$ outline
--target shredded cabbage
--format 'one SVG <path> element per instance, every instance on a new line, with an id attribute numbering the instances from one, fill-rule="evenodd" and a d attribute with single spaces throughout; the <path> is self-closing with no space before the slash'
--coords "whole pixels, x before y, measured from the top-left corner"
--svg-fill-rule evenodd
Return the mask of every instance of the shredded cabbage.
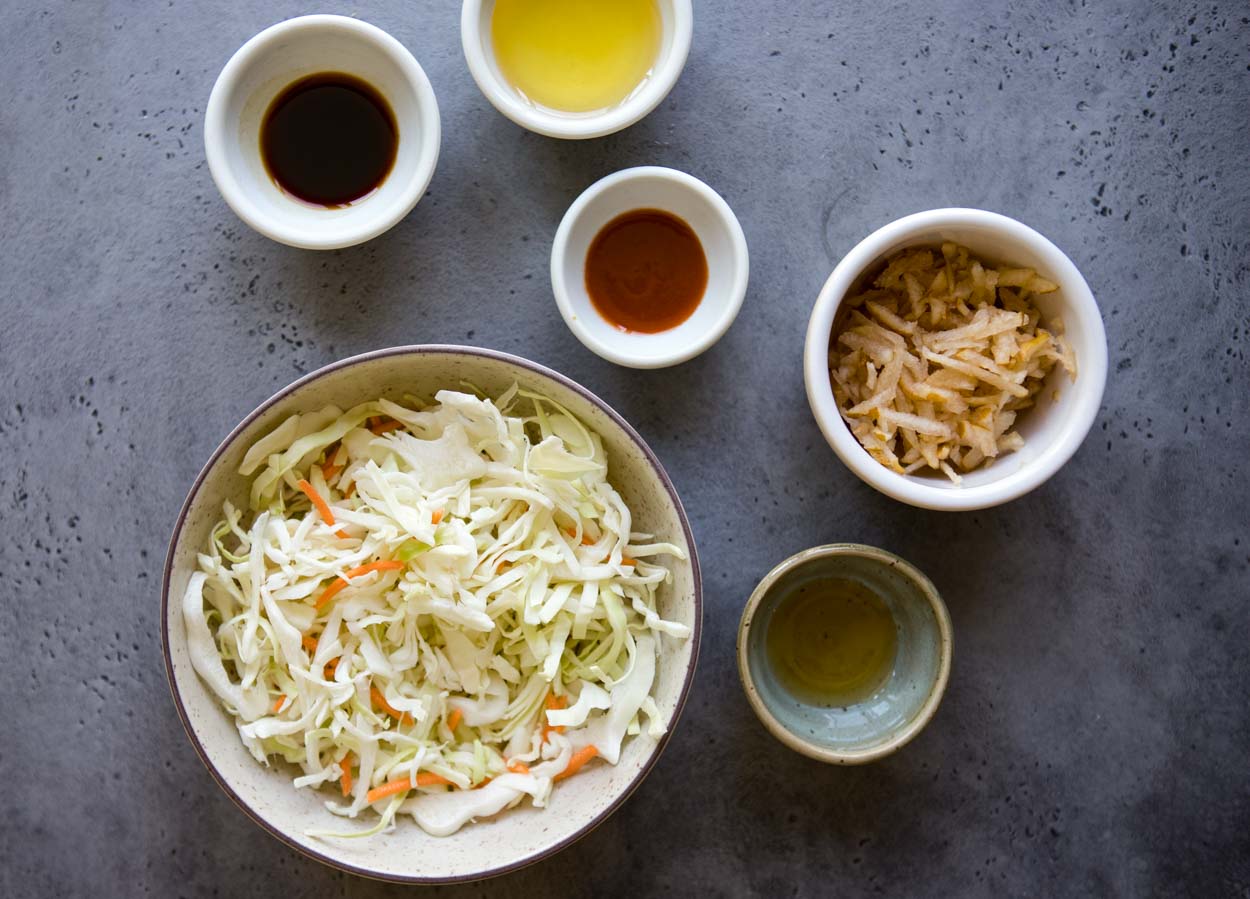
<path id="1" fill-rule="evenodd" d="M 602 441 L 560 404 L 515 387 L 494 401 L 463 392 L 441 391 L 425 409 L 384 400 L 292 416 L 254 444 L 239 469 L 252 479 L 248 511 L 226 504 L 182 602 L 189 649 L 195 670 L 235 720 L 242 742 L 261 764 L 275 757 L 300 768 L 294 787 L 314 789 L 352 783 L 342 801 L 326 799 L 329 812 L 354 819 L 370 809 L 380 817 L 368 830 L 315 836 L 366 836 L 389 829 L 397 814 L 409 814 L 429 833 L 441 836 L 530 798 L 537 808 L 546 805 L 555 778 L 592 745 L 599 758 L 616 765 L 624 738 L 657 739 L 665 730 L 651 693 L 661 634 L 684 640 L 690 628 L 659 617 L 655 591 L 672 577 L 657 556 L 685 557 L 680 547 L 632 530 L 632 513 L 610 483 Z M 398 781 L 409 787 L 370 802 L 369 791 Z M 312 494 L 329 504 L 331 523 L 313 506 Z"/>

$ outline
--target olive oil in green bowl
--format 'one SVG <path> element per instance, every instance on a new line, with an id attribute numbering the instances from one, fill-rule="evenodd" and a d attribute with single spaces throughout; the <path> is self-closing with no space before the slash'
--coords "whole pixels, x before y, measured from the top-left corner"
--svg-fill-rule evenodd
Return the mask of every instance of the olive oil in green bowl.
<path id="1" fill-rule="evenodd" d="M 842 764 L 863 763 L 887 755 L 912 739 L 936 712 L 950 671 L 951 631 L 947 609 L 930 581 L 909 563 L 883 550 L 855 544 L 837 544 L 810 549 L 781 563 L 761 581 L 744 609 L 738 640 L 739 669 L 749 702 L 769 731 L 789 747 L 823 761 Z"/>

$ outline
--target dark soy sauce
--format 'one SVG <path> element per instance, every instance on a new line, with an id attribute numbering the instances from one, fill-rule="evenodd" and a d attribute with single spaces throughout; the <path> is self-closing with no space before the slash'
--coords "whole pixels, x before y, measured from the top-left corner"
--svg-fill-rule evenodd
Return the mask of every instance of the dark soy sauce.
<path id="1" fill-rule="evenodd" d="M 332 208 L 346 206 L 371 194 L 382 184 L 394 165 L 398 142 L 398 131 L 394 115 L 385 98 L 367 82 L 345 73 L 329 72 L 304 77 L 287 86 L 270 104 L 263 119 L 260 134 L 261 154 L 264 166 L 276 185 L 289 195 L 311 205 Z"/>

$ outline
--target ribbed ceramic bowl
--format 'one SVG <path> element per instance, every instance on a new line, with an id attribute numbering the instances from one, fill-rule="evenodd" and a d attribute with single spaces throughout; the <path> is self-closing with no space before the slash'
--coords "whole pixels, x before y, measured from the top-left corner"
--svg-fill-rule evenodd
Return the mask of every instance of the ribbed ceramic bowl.
<path id="1" fill-rule="evenodd" d="M 219 785 L 259 825 L 290 846 L 318 860 L 353 873 L 396 882 L 439 883 L 474 880 L 509 872 L 555 853 L 589 832 L 624 802 L 654 765 L 665 743 L 630 739 L 617 766 L 595 765 L 558 786 L 546 810 L 534 809 L 527 803 L 445 838 L 430 837 L 406 817 L 392 833 L 356 840 L 317 840 L 304 832 L 341 823 L 323 809 L 324 794 L 291 787 L 292 770 L 280 764 L 263 768 L 245 751 L 233 723 L 195 674 L 189 659 L 179 601 L 225 500 L 245 504 L 247 484 L 236 472 L 246 448 L 289 415 L 333 403 L 345 408 L 382 395 L 397 399 L 408 393 L 426 394 L 470 382 L 490 394 L 499 394 L 515 382 L 561 403 L 601 436 L 608 455 L 609 477 L 632 509 L 635 529 L 654 533 L 686 549 L 688 562 L 670 561 L 674 579 L 658 596 L 660 614 L 692 627 L 692 637 L 684 642 L 663 636 L 654 695 L 671 735 L 692 682 L 699 644 L 702 608 L 700 576 L 693 538 L 676 491 L 657 458 L 624 419 L 588 390 L 549 369 L 520 358 L 481 349 L 450 346 L 410 346 L 377 351 L 329 365 L 286 387 L 245 418 L 218 447 L 195 481 L 178 517 L 166 561 L 162 598 L 162 634 L 167 672 L 178 712 L 195 749 Z"/>

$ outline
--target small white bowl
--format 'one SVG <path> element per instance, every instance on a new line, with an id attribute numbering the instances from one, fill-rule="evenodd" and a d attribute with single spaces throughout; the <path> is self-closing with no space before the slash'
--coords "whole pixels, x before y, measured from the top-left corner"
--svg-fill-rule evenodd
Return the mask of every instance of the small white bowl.
<path id="1" fill-rule="evenodd" d="M 840 459 L 862 480 L 888 496 L 918 507 L 949 511 L 976 510 L 1013 500 L 1046 482 L 1076 452 L 1094 422 L 1102 400 L 1107 370 L 1107 345 L 1102 318 L 1089 287 L 1071 260 L 1043 235 L 1014 219 L 984 210 L 948 208 L 912 214 L 877 230 L 854 247 L 835 268 L 817 299 L 808 326 L 804 355 L 805 387 L 812 410 L 824 436 Z M 1046 321 L 1061 318 L 1076 357 L 1078 373 L 1075 382 L 1056 366 L 1034 407 L 1022 413 L 1017 427 L 1026 445 L 965 476 L 960 486 L 934 476 L 897 474 L 873 459 L 844 424 L 834 398 L 827 364 L 833 323 L 843 298 L 864 274 L 904 247 L 939 245 L 945 241 L 960 243 L 986 262 L 1031 267 L 1059 286 L 1059 291 L 1033 298 Z"/>
<path id="2" fill-rule="evenodd" d="M 334 249 L 359 244 L 381 234 L 403 219 L 422 197 L 432 177 L 438 157 L 441 135 L 437 101 L 426 75 L 415 59 L 395 38 L 371 24 L 339 15 L 309 15 L 280 22 L 255 35 L 231 57 L 216 81 L 206 109 L 205 148 L 211 174 L 227 204 L 252 228 L 280 243 L 307 249 Z M 260 127 L 269 104 L 289 83 L 319 72 L 345 72 L 372 84 L 390 104 L 400 133 L 394 167 L 378 189 L 364 199 L 343 208 L 327 209 L 304 204 L 280 191 L 266 171 L 260 154 Z"/>
<path id="3" fill-rule="evenodd" d="M 662 23 L 661 46 L 650 74 L 631 95 L 617 105 L 600 110 L 578 113 L 558 111 L 536 105 L 523 96 L 503 76 L 494 57 L 491 23 L 496 0 L 465 0 L 462 7 L 461 34 L 464 53 L 471 73 L 482 92 L 497 110 L 522 127 L 545 136 L 566 139 L 584 139 L 604 136 L 626 128 L 646 116 L 665 98 L 677 81 L 685 64 L 692 40 L 693 16 L 691 0 L 657 0 Z"/>
<path id="4" fill-rule="evenodd" d="M 582 193 L 566 212 L 554 238 L 551 261 L 552 286 L 556 302 L 567 325 L 585 346 L 606 360 L 632 368 L 660 368 L 686 361 L 708 349 L 726 332 L 735 319 L 744 300 L 749 274 L 748 250 L 742 227 L 725 200 L 708 185 L 688 174 L 668 168 L 649 166 L 626 169 L 601 179 Z M 584 265 L 591 242 L 604 226 L 621 214 L 639 208 L 656 208 L 677 215 L 693 229 L 703 247 L 708 267 L 708 283 L 702 300 L 691 316 L 678 326 L 658 333 L 625 332 L 606 321 L 593 306 L 585 285 Z"/>

